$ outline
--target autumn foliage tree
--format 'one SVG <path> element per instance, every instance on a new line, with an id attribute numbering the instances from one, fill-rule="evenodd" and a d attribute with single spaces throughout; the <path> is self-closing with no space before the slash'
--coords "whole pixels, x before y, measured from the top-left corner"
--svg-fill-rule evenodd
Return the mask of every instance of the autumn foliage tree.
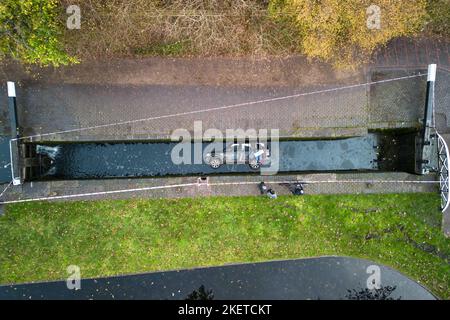
<path id="1" fill-rule="evenodd" d="M 301 36 L 301 49 L 303 53 L 312 58 L 317 58 L 343 66 L 347 66 L 366 62 L 375 49 L 396 37 L 414 35 L 422 29 L 427 21 L 426 0 L 410 0 L 406 1 L 394 0 L 271 0 L 269 10 L 276 19 L 283 19 L 290 18 L 294 28 L 298 28 Z M 379 25 L 374 24 L 378 19 Z"/>
<path id="2" fill-rule="evenodd" d="M 61 24 L 58 20 L 58 0 L 2 0 L 0 3 L 0 60 L 9 57 L 24 63 L 56 66 L 68 64 L 72 62 L 77 62 L 75 58 L 69 56 L 64 50 L 63 46 L 59 40 Z"/>

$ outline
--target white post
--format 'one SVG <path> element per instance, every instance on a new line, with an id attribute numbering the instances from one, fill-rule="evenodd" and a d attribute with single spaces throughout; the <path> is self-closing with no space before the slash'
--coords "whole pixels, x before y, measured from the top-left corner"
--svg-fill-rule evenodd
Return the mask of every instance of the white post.
<path id="1" fill-rule="evenodd" d="M 7 87 L 8 97 L 14 97 L 14 98 L 16 97 L 15 84 L 14 82 L 8 81 L 7 83 Z"/>
<path id="2" fill-rule="evenodd" d="M 428 67 L 428 74 L 427 81 L 430 82 L 435 82 L 436 78 L 437 69 L 437 65 L 435 64 L 430 64 Z"/>

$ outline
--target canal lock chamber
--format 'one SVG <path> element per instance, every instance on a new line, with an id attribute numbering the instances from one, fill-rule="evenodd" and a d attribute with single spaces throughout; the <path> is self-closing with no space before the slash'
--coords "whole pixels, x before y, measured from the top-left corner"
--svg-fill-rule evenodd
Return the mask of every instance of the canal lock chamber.
<path id="1" fill-rule="evenodd" d="M 22 172 L 25 181 L 124 178 L 164 177 L 169 176 L 196 176 L 242 174 L 240 175 L 259 174 L 244 164 L 225 164 L 216 169 L 211 168 L 208 163 L 193 164 L 194 143 L 190 143 L 191 153 L 191 163 L 176 164 L 171 160 L 172 151 L 177 142 L 144 141 L 68 142 L 52 142 L 24 143 L 20 145 Z M 280 174 L 296 173 L 335 172 L 401 172 L 414 173 L 416 160 L 416 147 L 417 131 L 406 130 L 389 130 L 391 131 L 371 132 L 365 136 L 334 139 L 300 140 L 279 140 L 279 156 L 272 159 L 272 165 L 277 167 Z M 268 141 L 268 147 L 273 157 L 276 143 Z M 209 142 L 202 142 L 202 151 L 204 151 Z"/>

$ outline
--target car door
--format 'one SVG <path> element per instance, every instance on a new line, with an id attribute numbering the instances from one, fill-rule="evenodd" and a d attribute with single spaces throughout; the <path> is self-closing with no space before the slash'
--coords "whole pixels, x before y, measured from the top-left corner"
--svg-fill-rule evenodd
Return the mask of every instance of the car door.
<path id="1" fill-rule="evenodd" d="M 237 160 L 239 155 L 239 145 L 237 144 L 231 144 L 227 149 L 225 155 L 225 162 L 229 164 L 233 164 L 236 163 Z"/>
<path id="2" fill-rule="evenodd" d="M 258 159 L 263 162 L 267 161 L 267 160 L 270 156 L 270 152 L 268 148 L 267 149 L 263 143 L 256 143 L 256 147 L 255 156 L 256 154 L 258 155 Z"/>
<path id="3" fill-rule="evenodd" d="M 249 163 L 250 158 L 251 159 L 253 155 L 253 151 L 250 145 L 248 144 L 243 144 L 241 149 L 242 151 L 240 156 L 239 163 Z"/>

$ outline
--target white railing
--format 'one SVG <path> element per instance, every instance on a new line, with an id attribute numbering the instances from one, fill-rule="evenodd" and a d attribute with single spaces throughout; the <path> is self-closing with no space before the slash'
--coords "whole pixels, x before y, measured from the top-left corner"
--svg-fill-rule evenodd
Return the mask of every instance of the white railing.
<path id="1" fill-rule="evenodd" d="M 442 136 L 437 133 L 438 138 L 439 166 L 439 177 L 440 185 L 441 203 L 441 207 L 442 211 L 446 211 L 450 204 L 449 178 L 449 163 L 450 159 L 448 146 Z"/>

